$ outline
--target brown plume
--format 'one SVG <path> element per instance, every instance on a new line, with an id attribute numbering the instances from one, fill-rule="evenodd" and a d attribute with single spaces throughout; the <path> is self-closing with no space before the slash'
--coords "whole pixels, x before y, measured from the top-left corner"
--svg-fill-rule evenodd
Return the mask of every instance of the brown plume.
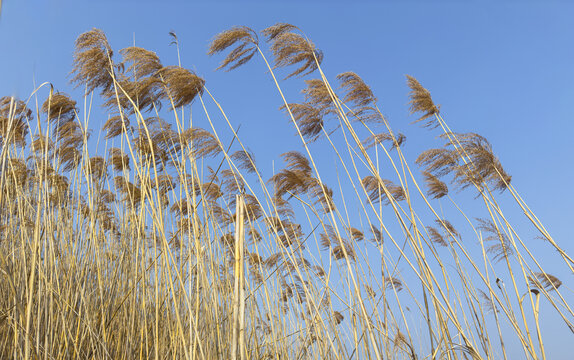
<path id="1" fill-rule="evenodd" d="M 183 106 L 190 104 L 196 96 L 202 94 L 205 80 L 188 70 L 178 66 L 170 66 L 162 68 L 158 71 L 158 75 L 163 81 L 165 85 L 165 91 L 162 96 L 169 101 L 173 101 L 173 106 L 177 108 Z"/>
<path id="2" fill-rule="evenodd" d="M 325 83 L 320 79 L 311 79 L 309 80 L 305 80 L 306 86 L 302 91 L 306 103 L 311 105 L 318 109 L 323 116 L 331 113 L 335 113 L 333 102 L 332 95 Z"/>
<path id="3" fill-rule="evenodd" d="M 267 28 L 262 31 L 263 35 L 266 36 L 266 40 L 269 41 L 273 40 L 277 37 L 285 33 L 298 29 L 296 26 L 286 23 L 278 23 L 276 24 L 271 26 Z"/>
<path id="4" fill-rule="evenodd" d="M 441 177 L 456 170 L 458 166 L 458 157 L 456 151 L 443 148 L 436 149 L 430 149 L 425 151 L 418 156 L 415 162 L 420 166 L 424 166 L 426 172 L 430 173 L 437 177 Z"/>
<path id="5" fill-rule="evenodd" d="M 443 235 L 435 228 L 430 226 L 427 226 L 426 228 L 429 234 L 430 240 L 434 243 L 444 247 L 448 246 L 448 242 L 444 239 Z"/>
<path id="6" fill-rule="evenodd" d="M 299 170 L 294 170 L 284 169 L 271 177 L 269 181 L 274 184 L 275 196 L 279 198 L 287 194 L 289 195 L 288 198 L 291 198 L 292 196 L 307 192 L 310 187 L 310 183 L 311 179 L 303 172 Z"/>
<path id="7" fill-rule="evenodd" d="M 230 206 L 235 206 L 235 195 L 238 194 L 243 193 L 245 188 L 245 184 L 241 176 L 232 170 L 226 169 L 221 171 L 221 186 L 222 190 L 230 199 Z"/>
<path id="8" fill-rule="evenodd" d="M 333 320 L 335 324 L 336 325 L 337 325 L 341 324 L 344 319 L 344 317 L 340 312 L 336 311 L 334 311 L 333 314 Z"/>
<path id="9" fill-rule="evenodd" d="M 293 103 L 281 106 L 280 109 L 286 109 L 288 106 L 303 136 L 310 142 L 314 141 L 319 137 L 324 126 L 324 117 L 330 114 L 336 113 L 332 101 L 331 94 L 323 81 L 318 79 L 305 80 L 307 86 L 302 90 L 305 100 L 302 104 Z"/>
<path id="10" fill-rule="evenodd" d="M 217 69 L 228 68 L 225 70 L 230 71 L 246 63 L 256 54 L 258 47 L 258 38 L 256 33 L 248 27 L 244 26 L 236 26 L 219 34 L 214 37 L 209 46 L 208 55 L 213 55 L 221 52 L 232 46 L 237 45 L 233 50 L 232 49 Z"/>
<path id="11" fill-rule="evenodd" d="M 402 285 L 403 287 L 401 280 L 395 277 L 387 276 L 384 279 L 384 283 L 386 284 L 386 288 L 389 289 L 393 289 L 397 291 L 397 292 L 401 290 L 402 290 Z"/>
<path id="12" fill-rule="evenodd" d="M 479 225 L 476 229 L 482 230 L 486 236 L 482 238 L 484 242 L 488 242 L 490 244 L 487 248 L 487 252 L 493 255 L 494 262 L 497 262 L 506 259 L 514 253 L 512 245 L 508 238 L 491 219 L 485 219 L 477 218 Z"/>
<path id="13" fill-rule="evenodd" d="M 112 116 L 108 118 L 108 120 L 104 123 L 103 128 L 106 133 L 105 138 L 110 139 L 120 135 L 125 131 L 130 128 L 130 124 L 129 120 L 125 115 L 122 119 L 122 116 L 116 115 L 117 116 Z"/>
<path id="14" fill-rule="evenodd" d="M 444 219 L 436 219 L 435 221 L 442 229 L 445 235 L 450 238 L 454 240 L 454 238 L 460 238 L 460 234 L 458 232 L 454 227 L 448 220 Z"/>
<path id="15" fill-rule="evenodd" d="M 259 202 L 256 197 L 250 194 L 244 194 L 245 206 L 246 212 L 248 216 L 244 219 L 251 222 L 256 220 L 263 216 L 263 210 Z M 251 229 L 255 230 L 254 228 Z"/>
<path id="16" fill-rule="evenodd" d="M 456 134 L 452 132 L 451 136 L 456 138 L 462 149 L 460 156 L 464 156 L 468 164 L 461 164 L 458 168 L 455 174 L 455 181 L 464 188 L 474 183 L 479 185 L 483 182 L 488 183 L 493 189 L 503 191 L 511 181 L 511 177 L 503 168 L 498 158 L 494 155 L 491 144 L 483 137 L 477 134 L 473 133 Z M 454 146 L 454 141 L 448 141 L 447 146 Z M 447 135 L 441 135 L 444 139 Z"/>
<path id="17" fill-rule="evenodd" d="M 271 200 L 272 200 L 272 207 L 277 213 L 281 218 L 290 218 L 294 217 L 294 211 L 290 203 L 286 200 L 285 200 L 281 197 L 274 196 Z"/>
<path id="18" fill-rule="evenodd" d="M 426 120 L 424 127 L 434 128 L 438 126 L 438 122 L 434 119 L 434 115 L 439 113 L 439 108 L 434 104 L 429 91 L 422 86 L 414 77 L 407 75 L 407 83 L 411 90 L 409 94 L 410 98 L 409 104 L 410 106 L 410 114 L 419 113 L 423 114 L 413 123 L 417 123 Z"/>
<path id="19" fill-rule="evenodd" d="M 194 154 L 199 157 L 210 157 L 218 155 L 222 150 L 222 146 L 213 134 L 201 128 L 191 128 L 191 134 L 190 138 L 193 143 Z"/>
<path id="20" fill-rule="evenodd" d="M 132 46 L 119 50 L 123 57 L 122 65 L 128 64 L 126 71 L 128 73 L 132 73 L 136 80 L 145 77 L 154 75 L 163 67 L 156 53 L 140 47 Z"/>
<path id="21" fill-rule="evenodd" d="M 320 135 L 324 125 L 323 118 L 320 111 L 310 104 L 306 103 L 299 104 L 295 103 L 291 103 L 286 106 L 288 106 L 304 138 L 310 142 L 315 141 Z M 286 109 L 285 105 L 280 108 L 282 109 Z"/>
<path id="22" fill-rule="evenodd" d="M 42 135 L 38 134 L 34 136 L 34 139 L 31 144 L 31 150 L 36 153 L 40 153 L 44 154 L 44 150 L 48 156 L 52 153 L 55 148 L 55 144 L 53 140 L 45 135 Z"/>
<path id="23" fill-rule="evenodd" d="M 386 133 L 382 133 L 371 135 L 364 140 L 362 142 L 366 149 L 372 148 L 385 141 L 389 141 L 392 142 L 391 150 L 399 147 L 405 142 L 406 138 L 405 134 L 399 133 L 397 137 L 393 137 L 393 135 Z"/>
<path id="24" fill-rule="evenodd" d="M 230 155 L 233 160 L 238 162 L 238 168 L 243 169 L 250 173 L 256 173 L 257 171 L 254 157 L 253 153 L 248 151 L 243 150 L 239 150 Z"/>
<path id="25" fill-rule="evenodd" d="M 126 202 L 129 206 L 135 207 L 139 206 L 142 196 L 141 189 L 129 181 L 126 177 L 120 176 L 116 176 L 114 179 L 114 183 L 116 188 L 119 192 L 119 193 L 123 195 L 122 201 Z"/>
<path id="26" fill-rule="evenodd" d="M 401 201 L 405 199 L 405 193 L 402 187 L 394 184 L 390 180 L 382 179 L 382 184 L 375 176 L 369 175 L 362 179 L 362 184 L 364 188 L 367 193 L 370 200 L 374 203 L 378 203 L 381 199 L 385 205 L 389 205 L 391 201 L 384 190 L 383 186 L 385 186 L 390 196 L 396 201 Z"/>
<path id="27" fill-rule="evenodd" d="M 287 24 L 277 24 L 262 31 L 262 34 L 267 37 L 267 41 L 271 43 L 271 49 L 275 57 L 275 67 L 283 67 L 293 65 L 298 65 L 300 66 L 286 77 L 288 78 L 295 76 L 303 76 L 316 70 L 323 59 L 323 55 L 321 51 L 316 49 L 315 45 L 297 33 L 291 32 L 297 27 Z"/>
<path id="28" fill-rule="evenodd" d="M 333 226 L 325 224 L 324 227 L 325 232 L 320 234 L 320 244 L 323 249 L 330 249 L 333 245 L 333 244 L 337 245 L 340 241 L 340 238 Z"/>
<path id="29" fill-rule="evenodd" d="M 428 188 L 427 192 L 427 196 L 432 197 L 430 198 L 437 199 L 446 196 L 448 193 L 448 188 L 446 184 L 430 173 L 426 171 L 423 171 L 423 175 Z"/>
<path id="30" fill-rule="evenodd" d="M 312 172 L 312 168 L 308 159 L 304 155 L 299 152 L 295 151 L 292 151 L 281 154 L 281 156 L 286 163 L 289 170 L 299 171 L 308 177 L 311 177 Z"/>
<path id="31" fill-rule="evenodd" d="M 345 72 L 337 75 L 337 78 L 340 82 L 340 88 L 344 89 L 346 92 L 343 102 L 353 102 L 358 107 L 362 107 L 374 104 L 377 100 L 369 86 L 354 72 Z"/>
<path id="32" fill-rule="evenodd" d="M 92 176 L 94 179 L 98 180 L 105 176 L 107 176 L 107 165 L 104 158 L 99 156 L 95 156 L 91 158 L 90 158 L 87 165 L 88 166 L 87 170 L 88 174 Z"/>
<path id="33" fill-rule="evenodd" d="M 117 94 L 115 89 L 111 89 L 103 93 L 103 96 L 106 100 L 103 105 L 111 111 L 119 114 L 122 110 L 128 115 L 137 113 L 136 109 L 142 112 L 149 111 L 155 108 L 161 108 L 161 104 L 160 99 L 162 95 L 161 90 L 161 80 L 155 77 L 145 77 L 134 81 L 122 75 L 117 78 Z"/>
<path id="34" fill-rule="evenodd" d="M 25 146 L 28 133 L 28 122 L 32 122 L 33 118 L 32 111 L 28 108 L 24 102 L 12 97 L 2 97 L 0 100 L 0 144 L 12 143 L 18 146 Z"/>
<path id="35" fill-rule="evenodd" d="M 183 217 L 190 215 L 193 211 L 193 207 L 191 203 L 188 202 L 186 198 L 182 198 L 173 203 L 174 204 L 170 207 L 170 211 L 176 215 L 176 216 Z"/>
<path id="36" fill-rule="evenodd" d="M 384 240 L 384 237 L 382 232 L 377 227 L 372 224 L 370 224 L 370 229 L 373 236 L 374 237 L 370 240 L 372 241 L 376 244 L 380 244 L 379 245 L 383 244 Z"/>
<path id="37" fill-rule="evenodd" d="M 322 183 L 319 180 L 315 179 L 309 189 L 310 195 L 315 200 L 315 204 L 319 204 L 323 213 L 329 213 L 335 209 L 335 204 L 333 198 L 333 190 L 326 185 Z"/>
<path id="38" fill-rule="evenodd" d="M 223 194 L 218 184 L 211 182 L 200 184 L 196 183 L 194 189 L 195 194 L 200 197 L 213 202 L 223 196 Z"/>
<path id="39" fill-rule="evenodd" d="M 355 241 L 360 241 L 364 240 L 364 236 L 363 232 L 353 227 L 349 227 L 348 232 L 349 230 L 350 236 L 350 238 Z"/>
<path id="40" fill-rule="evenodd" d="M 531 286 L 538 289 L 545 289 L 548 291 L 552 290 L 556 290 L 562 285 L 562 281 L 557 278 L 557 277 L 547 273 L 539 272 L 535 272 L 533 277 L 529 276 L 528 278 Z"/>
<path id="41" fill-rule="evenodd" d="M 300 153 L 295 151 L 291 151 L 281 155 L 287 164 L 287 168 L 282 170 L 278 173 L 271 177 L 270 182 L 273 182 L 275 189 L 275 196 L 279 198 L 286 194 L 289 194 L 289 198 L 295 195 L 307 192 L 317 181 L 311 177 L 312 169 L 308 159 Z"/>
<path id="42" fill-rule="evenodd" d="M 58 131 L 59 126 L 66 123 L 74 120 L 77 111 L 76 106 L 76 101 L 72 100 L 67 94 L 56 92 L 50 96 L 43 104 L 41 109 L 47 116 L 48 121 L 56 120 L 55 126 L 55 130 Z"/>
<path id="43" fill-rule="evenodd" d="M 77 167 L 80 163 L 82 158 L 82 152 L 75 147 L 71 146 L 65 146 L 63 147 L 59 147 L 57 151 L 58 151 L 58 157 L 62 166 L 63 171 L 71 171 Z"/>
<path id="44" fill-rule="evenodd" d="M 113 170 L 118 171 L 122 171 L 125 169 L 129 171 L 130 170 L 129 161 L 129 156 L 122 151 L 121 149 L 117 148 L 110 148 L 108 151 L 108 164 L 112 166 Z"/>
<path id="45" fill-rule="evenodd" d="M 345 257 L 345 253 L 346 253 L 349 259 L 353 261 L 357 260 L 356 259 L 356 253 L 351 243 L 350 243 L 345 239 L 343 239 L 340 244 L 332 248 L 332 256 L 337 260 L 344 259 Z"/>
<path id="46" fill-rule="evenodd" d="M 114 70 L 114 65 L 112 60 L 113 52 L 103 31 L 95 28 L 82 34 L 76 39 L 74 55 L 74 66 L 72 71 L 73 77 L 71 81 L 77 86 L 81 85 L 86 87 L 86 92 L 89 93 L 97 88 L 101 89 L 102 93 L 112 89 L 113 87 L 113 80 L 112 73 Z"/>
<path id="47" fill-rule="evenodd" d="M 150 181 L 151 186 L 154 190 L 155 189 L 157 185 L 160 192 L 161 193 L 166 193 L 175 189 L 176 185 L 176 183 L 174 179 L 171 175 L 167 174 L 159 174 L 158 176 Z"/>

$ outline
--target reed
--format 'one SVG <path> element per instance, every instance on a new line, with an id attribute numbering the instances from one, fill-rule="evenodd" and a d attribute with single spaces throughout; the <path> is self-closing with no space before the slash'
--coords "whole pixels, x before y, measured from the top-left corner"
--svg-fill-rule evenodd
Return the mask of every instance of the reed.
<path id="1" fill-rule="evenodd" d="M 99 106 L 109 115 L 93 132 L 90 116 L 79 116 L 78 102 L 48 83 L 40 85 L 28 99 L 0 98 L 0 295 L 0 353 L 2 358 L 43 359 L 77 358 L 326 359 L 547 359 L 548 325 L 539 320 L 548 315 L 562 320 L 562 328 L 574 332 L 571 295 L 558 277 L 544 271 L 549 260 L 573 271 L 574 261 L 552 237 L 515 188 L 489 140 L 475 133 L 455 133 L 443 118 L 429 91 L 413 77 L 407 75 L 410 111 L 439 143 L 415 157 L 407 149 L 407 138 L 382 113 L 373 90 L 354 71 L 328 77 L 321 66 L 324 55 L 297 26 L 277 24 L 258 32 L 245 26 L 234 27 L 213 37 L 207 54 L 224 57 L 217 69 L 268 73 L 283 104 L 277 111 L 290 121 L 296 132 L 292 150 L 280 155 L 284 166 L 274 171 L 259 161 L 240 136 L 239 126 L 224 110 L 207 80 L 180 65 L 163 65 L 155 52 L 133 46 L 114 52 L 102 30 L 93 29 L 82 34 L 76 40 L 71 84 L 84 91 L 84 104 Z M 302 102 L 288 101 L 298 95 L 285 92 L 282 83 L 302 79 Z M 549 246 L 556 250 L 554 259 L 538 257 L 538 249 Z M 336 159 L 336 171 L 320 161 L 327 153 Z M 517 225 L 514 215 L 518 210 L 532 226 Z M 248 63 L 257 56 L 263 60 L 263 68 Z M 176 33 L 170 35 L 179 48 Z"/>

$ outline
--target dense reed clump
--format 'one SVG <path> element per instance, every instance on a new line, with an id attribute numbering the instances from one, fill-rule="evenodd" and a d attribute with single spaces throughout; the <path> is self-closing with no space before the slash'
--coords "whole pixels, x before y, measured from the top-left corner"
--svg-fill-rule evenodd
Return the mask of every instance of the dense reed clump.
<path id="1" fill-rule="evenodd" d="M 121 61 L 117 61 L 104 33 L 96 28 L 80 35 L 76 41 L 71 83 L 100 105 L 105 115 L 96 132 L 73 96 L 44 86 L 34 90 L 37 97 L 48 91 L 34 114 L 27 102 L 13 97 L 0 97 L 0 357 L 30 359 L 90 358 L 315 359 L 477 359 L 549 359 L 552 352 L 544 343 L 550 332 L 565 328 L 574 330 L 567 280 L 554 275 L 573 270 L 574 260 L 558 245 L 514 188 L 491 143 L 478 134 L 452 132 L 429 93 L 414 77 L 407 76 L 410 110 L 424 126 L 438 133 L 443 146 L 423 151 L 414 162 L 405 151 L 406 139 L 382 114 L 372 88 L 352 70 L 337 75 L 335 88 L 322 68 L 323 54 L 296 26 L 280 22 L 259 33 L 245 26 L 234 27 L 213 37 L 207 54 L 227 53 L 217 69 L 233 70 L 260 56 L 283 102 L 279 112 L 288 118 L 298 134 L 293 149 L 282 154 L 263 154 L 284 161 L 277 171 L 256 155 L 238 132 L 232 116 L 225 113 L 204 78 L 180 65 L 163 65 L 157 53 L 134 45 L 120 50 Z M 287 94 L 275 74 L 289 67 L 286 79 L 303 78 L 301 94 Z M 538 249 L 550 246 L 557 252 L 551 264 L 538 256 Z M 528 221 L 516 223 L 512 199 Z M 449 190 L 449 186 L 462 192 L 474 188 L 474 200 Z M 212 102 L 223 120 L 213 121 Z M 553 315 L 553 324 L 540 320 Z M 546 242 L 530 241 L 540 235 Z"/>

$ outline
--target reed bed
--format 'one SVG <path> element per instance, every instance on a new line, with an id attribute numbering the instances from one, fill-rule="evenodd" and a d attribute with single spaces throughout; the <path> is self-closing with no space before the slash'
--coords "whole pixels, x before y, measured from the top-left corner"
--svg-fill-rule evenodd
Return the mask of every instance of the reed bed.
<path id="1" fill-rule="evenodd" d="M 71 83 L 84 92 L 82 116 L 77 102 L 48 83 L 40 85 L 28 99 L 0 98 L 0 271 L 0 358 L 26 359 L 448 359 L 546 359 L 544 316 L 556 318 L 562 331 L 574 331 L 571 297 L 559 278 L 545 271 L 548 262 L 570 272 L 574 261 L 556 242 L 515 188 L 488 140 L 476 133 L 457 133 L 443 118 L 429 91 L 410 75 L 406 78 L 410 91 L 408 103 L 415 124 L 428 128 L 430 148 L 415 157 L 407 151 L 407 136 L 391 127 L 370 87 L 353 71 L 330 77 L 322 71 L 323 53 L 295 25 L 277 24 L 258 32 L 241 25 L 214 36 L 207 53 L 221 60 L 219 69 L 267 72 L 282 103 L 277 116 L 289 120 L 295 132 L 293 150 L 282 154 L 279 170 L 258 163 L 239 132 L 239 124 L 225 112 L 209 82 L 181 65 L 163 65 L 156 53 L 133 45 L 115 53 L 103 32 L 95 28 L 80 35 L 76 40 Z M 300 81 L 303 96 L 284 92 L 284 81 Z M 89 116 L 101 105 L 108 117 L 100 124 Z M 555 250 L 552 258 L 539 259 L 536 252 L 545 246 Z M 527 222 L 513 218 L 517 208 Z M 261 58 L 260 65 L 248 63 L 254 58 Z M 178 47 L 177 34 L 170 35 Z"/>

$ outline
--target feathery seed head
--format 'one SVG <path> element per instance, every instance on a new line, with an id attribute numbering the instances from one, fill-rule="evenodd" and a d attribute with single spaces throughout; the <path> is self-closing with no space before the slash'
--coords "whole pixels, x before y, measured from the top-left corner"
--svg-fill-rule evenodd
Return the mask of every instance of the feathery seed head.
<path id="1" fill-rule="evenodd" d="M 122 134 L 130 128 L 130 122 L 127 116 L 123 116 L 117 115 L 109 117 L 107 121 L 103 124 L 103 129 L 106 133 L 105 138 L 109 139 L 113 138 Z"/>
<path id="2" fill-rule="evenodd" d="M 447 195 L 448 193 L 448 186 L 443 182 L 437 178 L 437 177 L 426 171 L 423 171 L 423 175 L 428 188 L 427 192 L 427 196 L 428 196 L 434 199 L 438 199 Z"/>
<path id="3" fill-rule="evenodd" d="M 95 156 L 91 158 L 90 158 L 87 164 L 87 173 L 93 177 L 94 179 L 98 180 L 107 175 L 107 165 L 104 158 L 99 156 Z"/>
<path id="4" fill-rule="evenodd" d="M 112 61 L 113 52 L 103 31 L 95 28 L 80 35 L 77 39 L 75 45 L 73 75 L 71 82 L 76 84 L 76 86 L 82 85 L 86 87 L 86 93 L 90 93 L 97 88 L 101 89 L 102 93 L 113 88 L 113 80 L 112 73 L 114 70 L 114 65 Z"/>
<path id="5" fill-rule="evenodd" d="M 173 101 L 173 106 L 176 108 L 190 104 L 197 95 L 201 95 L 206 81 L 189 70 L 188 70 L 178 66 L 169 66 L 161 68 L 158 72 L 158 75 L 163 81 L 165 85 L 165 91 L 161 96 L 169 101 Z"/>
<path id="6" fill-rule="evenodd" d="M 315 141 L 320 135 L 324 125 L 323 118 L 320 111 L 310 104 L 306 103 L 299 104 L 295 103 L 291 103 L 286 106 L 288 106 L 304 138 L 310 142 Z M 287 109 L 284 104 L 280 109 Z"/>
<path id="7" fill-rule="evenodd" d="M 362 107 L 374 104 L 377 100 L 369 86 L 354 72 L 346 72 L 338 75 L 337 74 L 337 78 L 340 82 L 340 87 L 346 91 L 346 94 L 343 100 L 345 102 L 352 102 L 358 107 Z"/>
<path id="8" fill-rule="evenodd" d="M 555 276 L 547 273 L 539 272 L 535 272 L 533 276 L 528 277 L 531 287 L 539 289 L 544 289 L 548 291 L 556 290 L 562 285 L 562 281 Z"/>
<path id="9" fill-rule="evenodd" d="M 208 55 L 213 55 L 221 52 L 234 45 L 238 44 L 225 58 L 217 69 L 228 68 L 225 70 L 230 71 L 246 63 L 254 56 L 257 51 L 258 45 L 258 38 L 256 33 L 248 27 L 244 26 L 236 26 L 219 34 L 214 37 L 209 46 Z"/>
<path id="10" fill-rule="evenodd" d="M 110 148 L 108 151 L 108 164 L 111 165 L 114 171 L 122 171 L 125 169 L 129 171 L 130 168 L 129 163 L 129 156 L 122 151 L 121 149 L 117 148 Z"/>
<path id="11" fill-rule="evenodd" d="M 287 76 L 286 79 L 295 76 L 303 76 L 317 70 L 323 59 L 323 53 L 316 48 L 314 44 L 299 34 L 292 32 L 297 27 L 287 24 L 278 24 L 261 31 L 267 37 L 267 41 L 271 43 L 271 49 L 275 57 L 275 68 L 299 64 L 299 67 Z"/>
<path id="12" fill-rule="evenodd" d="M 434 243 L 444 247 L 448 246 L 448 242 L 444 239 L 443 235 L 435 228 L 430 226 L 427 226 L 426 228 L 429 234 L 430 240 Z"/>
<path id="13" fill-rule="evenodd" d="M 439 108 L 434 104 L 429 91 L 422 86 L 414 77 L 407 75 L 407 83 L 411 90 L 409 94 L 410 98 L 409 104 L 410 106 L 410 114 L 419 113 L 423 114 L 413 123 L 416 123 L 427 120 L 427 121 L 423 126 L 431 128 L 436 128 L 439 124 L 433 117 L 434 115 L 439 113 Z"/>
<path id="14" fill-rule="evenodd" d="M 76 105 L 76 101 L 72 100 L 67 94 L 59 92 L 50 95 L 43 104 L 41 108 L 41 111 L 47 114 L 48 121 L 56 119 L 55 130 L 59 129 L 59 126 L 67 122 L 73 121 L 75 117 L 77 112 Z"/>
<path id="15" fill-rule="evenodd" d="M 132 73 L 136 80 L 143 77 L 155 75 L 162 67 L 162 65 L 156 53 L 140 47 L 133 46 L 119 50 L 123 57 L 122 65 L 129 64 L 126 70 L 127 73 Z"/>
<path id="16" fill-rule="evenodd" d="M 250 173 L 255 173 L 257 172 L 253 153 L 248 151 L 242 150 L 238 150 L 230 156 L 233 160 L 238 162 L 237 167 L 245 170 Z"/>
<path id="17" fill-rule="evenodd" d="M 514 254 L 512 244 L 506 234 L 500 230 L 500 228 L 490 219 L 486 219 L 476 218 L 479 224 L 476 228 L 484 232 L 486 236 L 483 236 L 482 240 L 486 243 L 490 243 L 486 250 L 488 254 L 492 254 L 495 262 L 498 262 L 502 260 L 508 259 L 509 256 Z"/>
<path id="18" fill-rule="evenodd" d="M 0 146 L 10 142 L 21 147 L 25 146 L 28 133 L 28 127 L 27 123 L 32 121 L 33 119 L 32 111 L 28 108 L 24 102 L 12 97 L 2 97 L 0 100 Z"/>

